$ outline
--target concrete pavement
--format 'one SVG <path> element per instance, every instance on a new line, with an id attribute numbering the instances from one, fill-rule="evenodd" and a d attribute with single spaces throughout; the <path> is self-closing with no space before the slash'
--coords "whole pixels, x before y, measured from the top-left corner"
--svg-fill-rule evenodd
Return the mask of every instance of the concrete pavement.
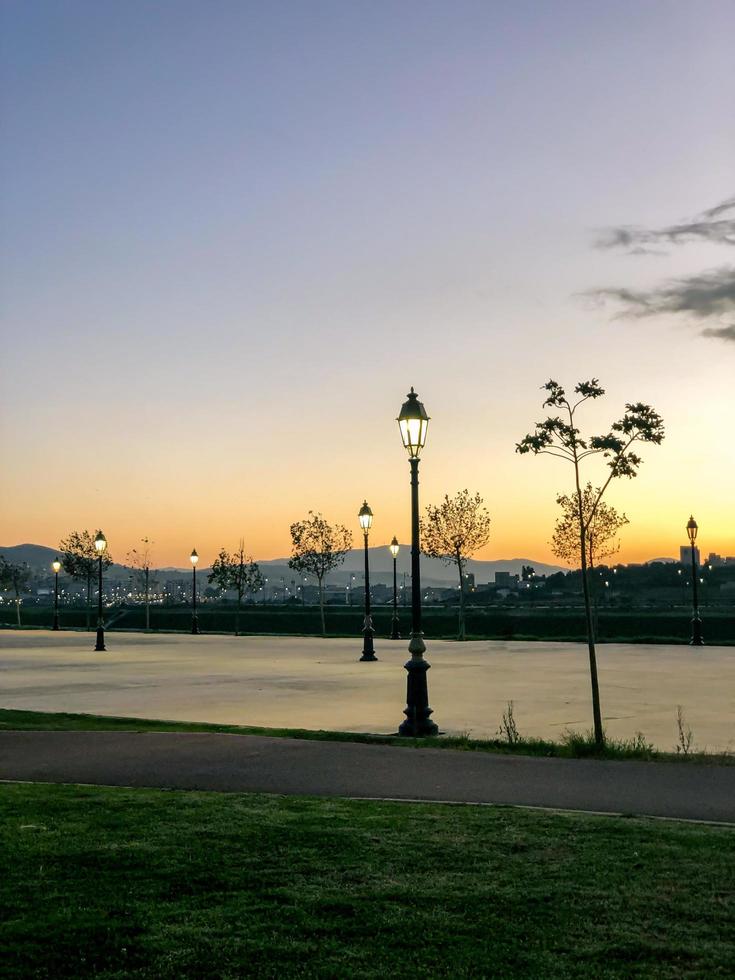
<path id="1" fill-rule="evenodd" d="M 735 823 L 735 766 L 550 759 L 471 752 L 218 734 L 97 732 L 6 732 L 0 732 L 0 779 L 279 794 L 506 804 Z"/>
<path id="2" fill-rule="evenodd" d="M 354 639 L 109 633 L 106 653 L 94 653 L 94 635 L 81 632 L 0 631 L 0 707 L 259 726 L 395 733 L 405 707 L 407 642 L 376 638 L 377 663 L 361 663 L 360 617 L 356 615 Z M 590 685 L 586 645 L 576 643 L 480 641 L 472 642 L 429 641 L 427 655 L 432 668 L 428 677 L 434 719 L 447 734 L 466 731 L 476 738 L 494 737 L 508 700 L 513 700 L 520 734 L 558 740 L 567 729 L 585 731 L 591 727 Z M 603 719 L 609 737 L 632 738 L 638 730 L 661 750 L 672 751 L 677 741 L 676 707 L 682 704 L 698 750 L 735 751 L 735 648 L 621 644 L 604 644 L 597 648 Z"/>

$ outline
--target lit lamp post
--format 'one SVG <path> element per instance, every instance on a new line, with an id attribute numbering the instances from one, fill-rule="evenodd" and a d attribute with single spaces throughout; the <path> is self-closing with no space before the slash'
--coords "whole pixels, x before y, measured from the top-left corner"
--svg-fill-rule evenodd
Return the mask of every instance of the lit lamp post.
<path id="1" fill-rule="evenodd" d="M 378 659 L 375 655 L 373 646 L 374 630 L 371 617 L 369 571 L 369 559 L 368 544 L 369 532 L 373 519 L 373 512 L 365 500 L 358 514 L 359 522 L 364 534 L 365 597 L 365 615 L 363 628 L 364 638 L 363 651 L 359 661 L 374 661 Z"/>
<path id="2" fill-rule="evenodd" d="M 397 597 L 397 556 L 399 552 L 399 544 L 396 537 L 394 536 L 389 546 L 390 551 L 393 559 L 393 610 L 391 639 L 400 639 Z"/>
<path id="3" fill-rule="evenodd" d="M 59 596 L 58 591 L 58 578 L 59 572 L 62 566 L 60 561 L 57 556 L 52 564 L 55 575 L 54 609 L 52 630 L 57 631 L 60 629 L 59 623 L 58 600 Z"/>
<path id="4" fill-rule="evenodd" d="M 102 588 L 103 578 L 103 556 L 107 547 L 107 542 L 103 532 L 99 529 L 94 541 L 94 545 L 98 555 L 98 622 L 97 627 L 95 651 L 105 651 L 105 635 L 103 617 Z"/>
<path id="5" fill-rule="evenodd" d="M 423 656 L 425 649 L 421 624 L 420 548 L 419 527 L 418 472 L 420 452 L 425 444 L 429 418 L 412 387 L 407 400 L 403 405 L 398 420 L 402 441 L 408 453 L 411 471 L 411 522 L 412 534 L 411 557 L 412 623 L 409 649 L 412 658 L 404 665 L 407 672 L 407 706 L 404 710 L 406 718 L 399 727 L 399 734 L 406 736 L 436 735 L 439 727 L 430 719 L 432 712 L 428 702 L 427 672 L 430 666 Z"/>
<path id="6" fill-rule="evenodd" d="M 199 634 L 199 626 L 197 612 L 196 570 L 199 559 L 196 549 L 193 549 L 190 558 L 193 573 L 192 594 L 192 617 L 191 634 Z"/>
<path id="7" fill-rule="evenodd" d="M 697 523 L 691 515 L 686 527 L 691 546 L 692 577 L 693 595 L 693 614 L 691 622 L 691 634 L 690 645 L 700 646 L 704 645 L 702 634 L 702 623 L 699 614 L 698 589 L 698 578 L 695 545 L 698 529 Z"/>

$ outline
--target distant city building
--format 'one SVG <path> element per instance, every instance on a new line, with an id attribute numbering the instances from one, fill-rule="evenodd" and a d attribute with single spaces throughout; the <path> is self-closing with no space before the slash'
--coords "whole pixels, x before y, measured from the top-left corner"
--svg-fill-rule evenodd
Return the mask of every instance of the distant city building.
<path id="1" fill-rule="evenodd" d="M 706 564 L 716 567 L 725 566 L 735 564 L 735 557 L 731 556 L 724 557 L 714 553 L 710 553 L 707 559 Z"/>
<path id="2" fill-rule="evenodd" d="M 519 575 L 503 571 L 496 571 L 494 580 L 496 588 L 501 589 L 515 589 L 518 587 Z"/>
<path id="3" fill-rule="evenodd" d="M 692 557 L 692 545 L 687 545 L 685 546 L 680 546 L 680 563 L 683 565 L 691 565 Z M 694 545 L 694 551 L 696 564 L 700 566 L 700 552 L 698 547 Z"/>

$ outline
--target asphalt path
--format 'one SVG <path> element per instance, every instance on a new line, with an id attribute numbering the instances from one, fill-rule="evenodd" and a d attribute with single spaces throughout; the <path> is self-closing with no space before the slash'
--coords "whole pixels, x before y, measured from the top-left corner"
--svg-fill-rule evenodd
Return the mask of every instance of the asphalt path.
<path id="1" fill-rule="evenodd" d="M 33 781 L 234 792 L 258 792 L 288 795 L 330 796 L 516 805 L 735 823 L 735 766 L 552 759 L 473 752 L 204 733 L 60 732 L 0 732 L 0 780 Z"/>

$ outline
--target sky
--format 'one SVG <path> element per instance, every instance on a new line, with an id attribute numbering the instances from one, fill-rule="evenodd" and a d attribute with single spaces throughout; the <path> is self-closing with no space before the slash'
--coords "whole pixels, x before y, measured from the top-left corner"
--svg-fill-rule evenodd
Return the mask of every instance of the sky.
<path id="1" fill-rule="evenodd" d="M 366 498 L 375 514 L 371 543 L 409 538 L 409 468 L 394 418 L 413 384 L 432 418 L 420 469 L 423 505 L 465 487 L 481 492 L 493 520 L 491 543 L 476 557 L 549 559 L 557 493 L 570 490 L 572 474 L 560 460 L 516 455 L 515 444 L 543 417 L 541 385 L 550 377 L 566 385 L 597 376 L 608 393 L 585 414 L 582 428 L 605 432 L 629 402 L 650 402 L 666 421 L 664 444 L 645 448 L 639 477 L 613 483 L 606 499 L 629 517 L 619 559 L 632 562 L 678 553 L 690 512 L 699 521 L 701 551 L 735 555 L 735 301 L 731 290 L 733 242 L 713 232 L 734 209 L 700 217 L 735 195 L 735 6 L 728 0 L 515 1 L 353 0 L 345 2 L 190 0 L 4 0 L 0 7 L 0 104 L 4 137 L 0 165 L 0 546 L 31 542 L 53 546 L 72 529 L 102 527 L 117 560 L 148 536 L 157 564 L 184 565 L 194 545 L 205 563 L 244 537 L 248 551 L 263 560 L 289 554 L 289 525 L 313 509 L 359 533 L 357 511 Z M 693 279 L 713 269 L 727 280 L 713 303 L 690 303 Z M 585 476 L 598 483 L 603 472 L 595 461 Z M 693 233 L 661 233 L 685 224 Z"/>

